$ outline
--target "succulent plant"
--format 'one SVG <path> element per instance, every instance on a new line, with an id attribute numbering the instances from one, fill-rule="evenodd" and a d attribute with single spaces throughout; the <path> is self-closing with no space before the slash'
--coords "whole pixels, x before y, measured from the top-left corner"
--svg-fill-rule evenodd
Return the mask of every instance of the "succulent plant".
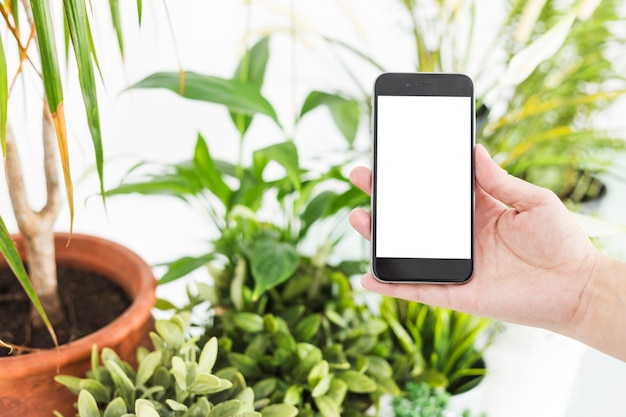
<path id="1" fill-rule="evenodd" d="M 214 369 L 218 353 L 218 343 L 216 338 L 211 338 L 199 350 L 196 337 L 188 336 L 188 322 L 179 314 L 168 320 L 157 320 L 155 324 L 157 332 L 151 334 L 155 350 L 151 352 L 144 348 L 138 350 L 138 365 L 136 369 L 120 359 L 112 349 L 104 348 L 99 355 L 95 345 L 92 352 L 92 368 L 85 378 L 63 375 L 57 376 L 56 380 L 78 395 L 77 409 L 79 417 L 223 417 L 230 416 L 253 417 L 294 417 L 299 411 L 289 404 L 276 404 L 268 405 L 268 401 L 255 401 L 255 393 L 252 388 L 248 387 L 242 374 L 233 368 Z"/>

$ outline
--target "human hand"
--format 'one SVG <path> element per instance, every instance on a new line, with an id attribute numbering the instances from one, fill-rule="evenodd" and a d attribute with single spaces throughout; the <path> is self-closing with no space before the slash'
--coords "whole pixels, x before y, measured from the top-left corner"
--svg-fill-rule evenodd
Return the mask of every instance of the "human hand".
<path id="1" fill-rule="evenodd" d="M 468 283 L 460 285 L 420 284 L 390 284 L 379 282 L 369 272 L 361 280 L 365 288 L 382 294 L 471 313 L 476 315 L 545 328 L 569 335 L 575 334 L 584 319 L 592 299 L 590 288 L 594 288 L 601 253 L 596 249 L 570 213 L 554 193 L 509 175 L 490 158 L 483 146 L 477 145 L 475 151 L 476 180 L 475 193 L 475 256 L 473 277 Z M 366 239 L 370 240 L 370 216 L 364 209 L 354 209 L 350 215 L 350 223 Z M 370 195 L 371 189 L 371 170 L 358 166 L 350 173 L 352 183 Z"/>

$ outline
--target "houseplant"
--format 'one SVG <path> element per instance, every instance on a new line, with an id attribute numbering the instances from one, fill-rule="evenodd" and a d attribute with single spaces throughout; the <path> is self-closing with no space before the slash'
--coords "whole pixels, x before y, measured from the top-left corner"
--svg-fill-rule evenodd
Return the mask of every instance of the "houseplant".
<path id="1" fill-rule="evenodd" d="M 360 415 L 373 402 L 370 396 L 382 390 L 397 391 L 385 358 L 386 346 L 378 341 L 387 326 L 363 305 L 355 302 L 353 289 L 348 278 L 362 262 L 333 263 L 328 259 L 340 235 L 315 235 L 315 228 L 325 221 L 344 222 L 347 208 L 367 202 L 367 196 L 348 185 L 341 163 L 318 172 L 305 168 L 294 141 L 288 139 L 254 151 L 250 163 L 239 158 L 235 164 L 214 159 L 204 138 L 200 134 L 191 160 L 150 169 L 140 174 L 138 168 L 119 186 L 106 192 L 109 196 L 132 193 L 173 195 L 187 201 L 194 200 L 203 204 L 220 232 L 204 255 L 183 258 L 170 263 L 161 281 L 168 282 L 208 263 L 214 284 L 198 284 L 199 292 L 184 309 L 208 301 L 211 322 L 206 324 L 205 338 L 218 337 L 222 348 L 218 363 L 236 367 L 250 383 L 264 385 L 272 402 L 286 402 L 297 406 L 302 415 Z M 269 57 L 269 38 L 261 38 L 243 57 L 232 80 L 187 73 L 182 91 L 176 74 L 154 74 L 136 84 L 134 88 L 167 88 L 188 98 L 202 98 L 228 106 L 242 146 L 252 119 L 236 113 L 235 104 L 227 101 L 230 96 L 202 96 L 198 93 L 216 85 L 243 90 L 237 97 L 257 98 L 256 107 L 275 120 L 272 104 L 259 95 Z M 305 98 L 300 117 L 322 104 L 332 109 L 349 146 L 358 122 L 353 101 L 328 93 L 313 91 Z"/>
<path id="2" fill-rule="evenodd" d="M 341 236 L 331 235 L 332 241 L 315 230 L 326 221 L 344 221 L 348 209 L 369 202 L 365 195 L 349 186 L 341 165 L 326 165 L 321 173 L 306 168 L 294 140 L 290 138 L 254 151 L 247 161 L 238 150 L 236 164 L 214 159 L 207 141 L 199 134 L 192 159 L 155 167 L 139 162 L 120 186 L 107 191 L 108 197 L 132 193 L 173 196 L 204 207 L 219 232 L 204 255 L 184 257 L 166 264 L 167 269 L 160 281 L 165 284 L 208 264 L 213 283 L 198 283 L 198 292 L 183 309 L 190 309 L 208 303 L 205 338 L 217 337 L 222 347 L 218 363 L 235 366 L 250 382 L 266 385 L 271 399 L 296 404 L 303 415 L 361 415 L 383 391 L 398 393 L 398 376 L 404 381 L 426 375 L 415 361 L 420 352 L 407 346 L 407 351 L 396 348 L 399 329 L 408 319 L 388 314 L 377 318 L 365 305 L 354 300 L 358 294 L 347 277 L 361 271 L 364 262 L 332 262 L 334 247 Z M 184 87 L 176 73 L 156 73 L 136 83 L 133 88 L 165 88 L 186 98 L 213 102 L 227 107 L 239 136 L 241 149 L 249 139 L 248 129 L 253 119 L 236 113 L 243 105 L 233 101 L 247 99 L 246 106 L 276 122 L 274 107 L 260 94 L 269 57 L 269 38 L 261 38 L 242 58 L 231 80 L 186 72 Z M 315 91 L 306 96 L 295 126 L 310 111 L 321 104 L 329 107 L 350 148 L 358 118 L 355 102 L 339 95 Z M 449 374 L 456 389 L 462 390 L 461 376 L 482 375 L 485 369 L 471 369 L 481 356 L 472 343 L 485 326 L 463 328 L 471 319 L 455 321 L 456 341 L 462 337 L 465 345 L 451 347 L 451 355 L 458 357 Z M 398 360 L 395 374 L 387 361 L 390 357 Z M 219 95 L 220 90 L 235 93 Z M 443 358 L 438 366 L 447 366 Z M 388 322 L 397 327 L 390 330 Z"/>
<path id="3" fill-rule="evenodd" d="M 369 54 L 357 45 L 332 38 L 325 38 L 334 49 L 338 48 L 378 72 L 388 71 L 459 72 L 469 74 L 476 84 L 477 141 L 485 145 L 498 163 L 512 174 L 553 190 L 566 202 L 577 203 L 600 197 L 604 188 L 598 177 L 609 169 L 617 152 L 624 152 L 625 146 L 619 133 L 597 125 L 595 120 L 626 92 L 620 53 L 624 47 L 624 38 L 612 28 L 624 18 L 619 1 L 524 1 L 500 3 L 492 10 L 493 5 L 472 1 L 445 2 L 430 0 L 395 0 L 388 2 L 396 7 L 395 26 L 406 31 L 400 42 L 412 51 L 406 67 L 389 69 L 375 54 Z M 368 92 L 370 80 L 361 81 L 356 71 L 344 66 L 361 91 Z M 369 93 L 364 93 L 363 102 L 370 102 Z M 480 21 L 487 13 L 490 21 Z"/>
<path id="4" fill-rule="evenodd" d="M 76 80 L 82 94 L 102 190 L 102 137 L 98 112 L 96 73 L 93 62 L 95 53 L 86 2 L 67 0 L 57 9 L 62 15 L 55 15 L 47 0 L 5 2 L 0 9 L 9 36 L 0 47 L 0 134 L 7 187 L 20 235 L 11 235 L 0 216 L 0 250 L 3 256 L 2 269 L 10 268 L 32 301 L 35 308 L 24 328 L 32 331 L 22 337 L 3 334 L 2 346 L 10 349 L 14 356 L 0 358 L 3 371 L 0 379 L 1 403 L 4 412 L 22 415 L 47 415 L 60 403 L 69 403 L 68 398 L 51 379 L 60 370 L 67 372 L 81 372 L 88 364 L 90 344 L 96 341 L 118 347 L 130 359 L 135 350 L 127 344 L 146 343 L 154 296 L 154 280 L 147 264 L 133 253 L 110 242 L 87 236 L 67 234 L 53 234 L 53 226 L 62 205 L 61 187 L 57 172 L 57 157 L 61 160 L 67 204 L 72 225 L 74 208 L 64 96 L 55 34 L 67 29 L 67 52 L 73 51 L 77 71 Z M 80 270 L 84 273 L 110 275 L 107 280 L 131 298 L 130 306 L 110 328 L 114 336 L 95 331 L 88 339 L 66 344 L 76 337 L 74 328 L 68 329 L 66 323 L 86 317 L 83 311 L 69 316 L 67 300 L 62 301 L 58 290 L 56 258 L 63 270 Z M 8 120 L 8 102 L 18 91 L 16 80 L 23 79 L 26 85 L 32 76 L 43 93 L 31 98 L 24 87 L 25 102 L 35 101 L 37 112 L 41 111 L 41 146 L 43 162 L 40 168 L 46 184 L 43 208 L 39 210 L 29 207 L 24 174 L 38 169 L 30 166 L 22 167 L 17 144 L 23 140 Z M 34 345 L 30 336 L 40 333 L 38 329 L 49 332 L 50 338 Z M 117 1 L 110 3 L 115 28 L 120 28 Z M 53 347 L 59 343 L 63 344 L 55 350 L 19 355 L 35 347 Z M 33 409 L 34 397 L 41 405 Z M 27 260 L 28 275 L 21 259 Z M 3 50 L 13 40 L 12 49 Z M 15 314 L 3 312 L 5 318 Z M 88 281 L 81 281 L 84 290 Z M 17 345 L 30 344 L 25 349 Z"/>
<path id="5" fill-rule="evenodd" d="M 134 366 L 122 360 L 113 349 L 105 348 L 100 353 L 94 344 L 91 360 L 92 366 L 85 377 L 63 375 L 57 376 L 56 380 L 78 395 L 77 408 L 79 417 L 119 416 L 124 415 L 142 417 L 171 416 L 183 417 L 206 416 L 214 417 L 228 415 L 279 417 L 295 417 L 299 410 L 288 404 L 269 405 L 259 396 L 262 392 L 247 385 L 243 375 L 233 368 L 220 368 L 216 366 L 218 351 L 217 339 L 211 339 L 198 348 L 197 339 L 189 335 L 189 318 L 178 314 L 167 320 L 158 320 L 155 324 L 157 332 L 151 334 L 156 350 L 149 352 L 144 348 L 138 348 L 138 365 Z"/>

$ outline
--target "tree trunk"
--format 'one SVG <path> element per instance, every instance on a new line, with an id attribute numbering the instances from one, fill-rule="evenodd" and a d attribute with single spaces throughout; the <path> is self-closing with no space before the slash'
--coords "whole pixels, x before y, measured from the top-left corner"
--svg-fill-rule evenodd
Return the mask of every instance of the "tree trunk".
<path id="1" fill-rule="evenodd" d="M 62 323 L 64 316 L 57 290 L 57 283 L 53 226 L 56 220 L 60 206 L 60 194 L 57 168 L 56 147 L 56 137 L 51 115 L 44 100 L 43 106 L 42 133 L 44 156 L 43 166 L 45 175 L 47 198 L 45 205 L 40 211 L 33 210 L 29 205 L 23 177 L 23 173 L 17 147 L 12 129 L 7 124 L 6 149 L 6 177 L 9 194 L 18 227 L 24 238 L 29 269 L 29 276 L 36 292 L 40 298 L 44 309 L 53 326 Z M 43 326 L 43 321 L 34 308 L 31 312 L 31 322 L 35 327 Z"/>
<path id="2" fill-rule="evenodd" d="M 64 314 L 58 293 L 56 267 L 54 239 L 54 233 L 52 228 L 41 228 L 34 236 L 24 236 L 27 256 L 27 263 L 29 270 L 29 277 L 47 315 L 53 327 L 63 322 L 64 318 Z M 31 324 L 36 327 L 44 326 L 43 320 L 37 311 L 33 308 L 31 311 Z"/>

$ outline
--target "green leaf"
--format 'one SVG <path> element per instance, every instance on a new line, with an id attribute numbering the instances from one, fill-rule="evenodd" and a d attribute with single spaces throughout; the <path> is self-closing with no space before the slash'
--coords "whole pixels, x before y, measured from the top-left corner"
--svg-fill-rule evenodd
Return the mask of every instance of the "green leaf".
<path id="1" fill-rule="evenodd" d="M 261 411 L 262 417 L 296 417 L 300 411 L 292 405 L 288 404 L 272 404 L 263 408 Z"/>
<path id="2" fill-rule="evenodd" d="M 108 369 L 110 373 L 116 388 L 126 403 L 127 407 L 129 408 L 133 406 L 135 401 L 135 387 L 133 383 L 120 366 L 119 364 L 112 360 L 107 360 L 105 363 L 106 368 Z"/>
<path id="3" fill-rule="evenodd" d="M 257 333 L 263 331 L 265 327 L 263 317 L 257 314 L 253 313 L 244 312 L 240 312 L 233 315 L 233 321 L 234 325 L 248 333 Z"/>
<path id="4" fill-rule="evenodd" d="M 7 117 L 8 95 L 8 76 L 6 56 L 1 36 L 0 37 L 0 139 L 1 149 L 3 157 L 6 157 L 6 135 Z"/>
<path id="5" fill-rule="evenodd" d="M 275 287 L 289 278 L 297 269 L 299 262 L 299 257 L 297 252 L 293 245 L 283 242 L 278 242 L 267 239 L 260 242 L 254 246 L 251 257 L 251 268 L 255 285 L 253 295 L 253 299 L 257 299 L 265 292 Z"/>
<path id="6" fill-rule="evenodd" d="M 89 127 L 95 152 L 96 162 L 96 167 L 100 183 L 100 190 L 103 200 L 105 196 L 103 174 L 103 152 L 98 103 L 96 89 L 95 77 L 92 62 L 92 47 L 86 6 L 84 0 L 64 0 L 64 7 L 70 34 L 76 58 L 78 70 L 78 76 L 86 112 Z"/>
<path id="7" fill-rule="evenodd" d="M 141 88 L 145 89 L 164 88 L 189 99 L 204 101 L 223 105 L 233 112 L 248 115 L 263 114 L 268 116 L 278 124 L 277 116 L 272 106 L 262 95 L 258 87 L 250 83 L 243 83 L 237 80 L 232 80 L 190 72 L 184 72 L 184 87 L 181 95 L 181 78 L 179 73 L 169 72 L 162 72 L 153 74 L 133 85 L 132 88 Z"/>
<path id="8" fill-rule="evenodd" d="M 85 390 L 92 394 L 96 401 L 100 403 L 105 403 L 110 401 L 110 396 L 111 394 L 109 390 L 102 382 L 92 379 L 87 378 L 80 381 L 79 385 L 81 390 Z"/>
<path id="9" fill-rule="evenodd" d="M 351 148 L 353 145 L 357 132 L 361 114 L 358 101 L 346 98 L 340 95 L 327 93 L 319 91 L 312 91 L 306 98 L 301 110 L 300 118 L 312 110 L 320 106 L 326 106 L 330 112 L 335 123 Z"/>
<path id="10" fill-rule="evenodd" d="M 172 321 L 168 320 L 156 320 L 155 325 L 156 329 L 160 336 L 164 339 L 167 344 L 176 349 L 183 345 L 184 341 L 184 333 L 182 328 L 177 324 Z"/>
<path id="11" fill-rule="evenodd" d="M 240 62 L 235 72 L 234 79 L 241 82 L 245 82 L 256 85 L 260 90 L 263 84 L 266 69 L 269 58 L 269 38 L 265 37 L 260 40 L 251 48 L 246 53 Z M 231 118 L 242 137 L 246 133 L 252 121 L 252 116 L 231 112 Z"/>
<path id="12" fill-rule="evenodd" d="M 56 375 L 54 378 L 55 381 L 63 385 L 67 388 L 73 393 L 77 395 L 80 391 L 80 384 L 81 378 L 76 377 L 67 375 Z"/>
<path id="13" fill-rule="evenodd" d="M 188 408 L 186 405 L 171 399 L 166 399 L 165 401 L 168 406 L 174 411 L 183 413 L 187 412 Z"/>
<path id="14" fill-rule="evenodd" d="M 215 393 L 226 390 L 232 387 L 233 384 L 229 381 L 208 373 L 203 373 L 198 375 L 195 381 L 188 388 L 190 392 L 199 395 L 205 395 Z"/>
<path id="15" fill-rule="evenodd" d="M 31 8 L 35 24 L 40 54 L 44 87 L 49 110 L 54 124 L 63 173 L 66 191 L 66 197 L 70 214 L 70 233 L 72 228 L 74 213 L 73 187 L 70 170 L 69 153 L 64 112 L 63 93 L 56 48 L 56 42 L 50 9 L 48 0 L 31 0 Z"/>
<path id="16" fill-rule="evenodd" d="M 218 353 L 218 342 L 216 337 L 212 337 L 207 341 L 202 349 L 198 362 L 198 373 L 206 373 L 211 372 L 216 362 Z"/>
<path id="17" fill-rule="evenodd" d="M 136 386 L 142 386 L 151 378 L 154 373 L 156 369 L 161 363 L 162 355 L 160 351 L 153 351 L 147 355 L 143 358 L 138 367 L 136 379 Z"/>
<path id="18" fill-rule="evenodd" d="M 310 341 L 317 333 L 320 327 L 321 323 L 321 318 L 319 314 L 312 314 L 299 322 L 296 327 L 295 331 L 295 335 L 298 340 L 306 342 Z"/>
<path id="19" fill-rule="evenodd" d="M 207 144 L 203 137 L 199 133 L 194 154 L 194 163 L 200 180 L 203 185 L 224 204 L 224 207 L 229 208 L 232 191 L 224 181 L 222 177 L 223 174 L 218 170 L 210 154 Z"/>
<path id="20" fill-rule="evenodd" d="M 112 23 L 116 33 L 120 53 L 124 58 L 124 46 L 122 26 L 119 4 L 119 0 L 109 0 L 110 11 Z"/>
<path id="21" fill-rule="evenodd" d="M 41 302 L 34 289 L 28 277 L 20 256 L 1 216 L 0 217 L 0 252 L 4 257 L 8 265 L 11 269 L 39 314 L 42 318 L 55 345 L 58 346 L 57 338 L 53 328 L 42 306 Z"/>
<path id="22" fill-rule="evenodd" d="M 215 259 L 215 253 L 209 253 L 196 257 L 184 257 L 168 263 L 161 264 L 160 266 L 166 266 L 167 268 L 166 273 L 159 279 L 158 284 L 161 285 L 171 282 L 183 277 L 201 267 L 205 266 L 211 260 Z"/>
<path id="23" fill-rule="evenodd" d="M 231 364 L 244 375 L 245 378 L 248 379 L 259 377 L 263 374 L 255 359 L 243 354 L 233 352 L 228 354 L 228 359 Z"/>
<path id="24" fill-rule="evenodd" d="M 121 397 L 116 397 L 108 404 L 104 411 L 103 417 L 118 417 L 123 415 L 128 412 L 128 410 L 124 401 Z"/>
<path id="25" fill-rule="evenodd" d="M 152 405 L 148 402 L 144 403 L 139 404 L 141 405 L 136 406 L 136 413 L 137 417 L 160 417 L 159 414 Z"/>
<path id="26" fill-rule="evenodd" d="M 100 412 L 95 399 L 88 391 L 83 390 L 79 393 L 77 406 L 80 417 L 100 417 Z"/>
<path id="27" fill-rule="evenodd" d="M 321 413 L 323 417 L 340 417 L 340 407 L 331 397 L 327 396 L 322 396 L 314 398 L 314 402 Z"/>
<path id="28" fill-rule="evenodd" d="M 254 168 L 258 177 L 262 179 L 262 174 L 269 161 L 274 161 L 285 168 L 288 178 L 295 189 L 300 190 L 302 186 L 300 175 L 301 173 L 296 145 L 291 141 L 287 141 L 272 145 L 254 152 L 253 156 L 254 164 Z"/>
<path id="29" fill-rule="evenodd" d="M 376 391 L 377 385 L 372 379 L 361 373 L 357 371 L 352 370 L 348 370 L 338 375 L 339 378 L 346 382 L 349 391 L 356 393 L 370 393 Z"/>
<path id="30" fill-rule="evenodd" d="M 172 367 L 171 371 L 175 379 L 177 384 L 181 391 L 187 391 L 187 370 L 184 362 L 179 356 L 173 356 L 171 363 Z"/>

